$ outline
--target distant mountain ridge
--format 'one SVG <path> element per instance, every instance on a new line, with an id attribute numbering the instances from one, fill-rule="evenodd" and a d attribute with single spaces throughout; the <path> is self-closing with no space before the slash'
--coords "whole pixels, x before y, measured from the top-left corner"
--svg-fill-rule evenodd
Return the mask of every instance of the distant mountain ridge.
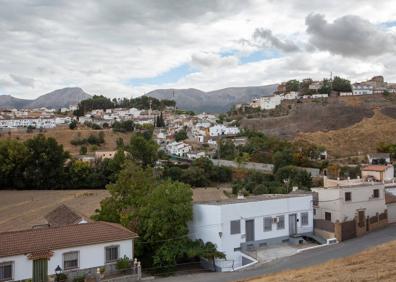
<path id="1" fill-rule="evenodd" d="M 43 95 L 33 100 L 16 98 L 10 95 L 0 95 L 0 108 L 15 108 L 19 109 L 26 108 L 40 108 L 42 107 L 58 109 L 64 107 L 68 107 L 71 105 L 76 105 L 82 100 L 87 99 L 93 97 L 82 89 L 78 87 L 69 87 L 67 88 L 59 89 Z"/>
<path id="2" fill-rule="evenodd" d="M 159 99 L 168 99 L 175 100 L 178 108 L 189 110 L 196 112 L 226 112 L 234 105 L 240 103 L 246 103 L 252 100 L 254 97 L 269 96 L 275 91 L 277 84 L 271 84 L 273 85 L 242 87 L 235 87 L 227 88 L 206 92 L 194 88 L 186 89 L 157 89 L 144 95 Z"/>

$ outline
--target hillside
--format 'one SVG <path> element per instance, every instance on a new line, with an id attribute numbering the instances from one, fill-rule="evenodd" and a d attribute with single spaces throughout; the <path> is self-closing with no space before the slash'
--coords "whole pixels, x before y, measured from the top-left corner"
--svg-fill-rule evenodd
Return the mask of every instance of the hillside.
<path id="1" fill-rule="evenodd" d="M 196 89 L 160 89 L 152 91 L 144 95 L 160 99 L 168 99 L 175 100 L 178 108 L 189 110 L 199 113 L 200 112 L 226 112 L 234 105 L 240 103 L 245 103 L 251 101 L 253 97 L 267 96 L 272 94 L 276 87 L 275 83 L 274 85 L 243 87 L 235 87 L 206 92 Z"/>
<path id="2" fill-rule="evenodd" d="M 244 281 L 245 282 L 276 282 L 280 281 L 301 282 L 312 282 L 321 281 L 325 282 L 342 281 L 395 281 L 396 273 L 396 268 L 394 267 L 396 263 L 396 241 L 393 241 L 370 249 L 353 256 L 335 260 L 315 266 L 295 270 L 291 270 Z"/>
<path id="3" fill-rule="evenodd" d="M 344 156 L 353 156 L 374 151 L 379 142 L 391 142 L 396 132 L 396 103 L 394 99 L 396 97 L 386 98 L 381 95 L 375 95 L 368 97 L 332 97 L 324 101 L 305 100 L 301 103 L 292 103 L 289 110 L 288 104 L 282 106 L 288 108 L 287 114 L 273 117 L 257 118 L 253 118 L 249 119 L 245 117 L 241 121 L 241 127 L 258 130 L 270 135 L 274 135 L 290 139 L 303 139 L 316 144 L 323 145 L 328 149 L 330 154 L 337 157 Z"/>
<path id="4" fill-rule="evenodd" d="M 80 101 L 92 97 L 90 95 L 80 88 L 76 87 L 69 88 L 65 88 L 56 90 L 38 97 L 38 98 L 33 100 L 21 99 L 8 95 L 0 95 L 0 108 L 15 108 L 19 109 L 24 108 L 38 108 L 42 107 L 58 109 L 58 108 L 65 107 L 78 104 Z"/>

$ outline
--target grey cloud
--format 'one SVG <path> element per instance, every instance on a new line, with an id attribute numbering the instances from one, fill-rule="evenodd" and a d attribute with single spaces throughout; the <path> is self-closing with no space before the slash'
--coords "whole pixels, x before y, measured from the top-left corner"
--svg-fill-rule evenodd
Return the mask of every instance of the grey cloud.
<path id="1" fill-rule="evenodd" d="M 26 77 L 13 74 L 8 75 L 11 77 L 13 81 L 14 81 L 22 86 L 34 87 L 35 81 L 34 79 Z"/>
<path id="2" fill-rule="evenodd" d="M 258 28 L 254 31 L 253 38 L 261 47 L 273 47 L 282 51 L 287 52 L 294 52 L 299 50 L 299 47 L 294 43 L 289 40 L 283 40 L 283 41 L 274 35 L 273 35 L 272 31 L 268 29 Z"/>
<path id="3" fill-rule="evenodd" d="M 323 14 L 311 14 L 306 17 L 305 21 L 307 28 L 307 32 L 309 36 L 309 43 L 318 49 L 345 56 L 358 57 L 363 57 L 380 55 L 386 53 L 395 51 L 396 36 L 388 33 L 361 17 L 349 15 L 338 18 L 332 23 L 327 22 Z"/>

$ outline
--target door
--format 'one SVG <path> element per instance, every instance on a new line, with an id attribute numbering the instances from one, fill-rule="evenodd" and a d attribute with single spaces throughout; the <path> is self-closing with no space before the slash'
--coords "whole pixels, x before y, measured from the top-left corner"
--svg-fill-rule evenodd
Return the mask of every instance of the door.
<path id="1" fill-rule="evenodd" d="M 32 282 L 47 282 L 48 280 L 48 260 L 46 259 L 36 259 L 38 260 L 33 260 L 33 273 Z"/>
<path id="2" fill-rule="evenodd" d="M 255 240 L 254 231 L 254 220 L 247 220 L 245 223 L 246 242 L 250 242 Z"/>
<path id="3" fill-rule="evenodd" d="M 290 236 L 298 234 L 297 233 L 297 218 L 296 214 L 289 214 L 289 234 Z"/>

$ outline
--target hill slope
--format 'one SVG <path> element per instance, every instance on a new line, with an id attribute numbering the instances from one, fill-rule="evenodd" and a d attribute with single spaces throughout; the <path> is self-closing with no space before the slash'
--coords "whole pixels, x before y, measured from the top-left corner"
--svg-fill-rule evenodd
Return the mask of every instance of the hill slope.
<path id="1" fill-rule="evenodd" d="M 38 108 L 42 107 L 53 108 L 57 109 L 63 107 L 67 107 L 71 105 L 76 105 L 82 100 L 90 98 L 91 96 L 79 87 L 72 87 L 68 88 L 59 89 L 43 95 L 34 100 L 20 99 L 14 97 L 9 95 L 0 95 L 0 108 L 15 108 L 19 109 L 24 108 Z"/>
<path id="2" fill-rule="evenodd" d="M 245 87 L 235 87 L 206 92 L 196 89 L 160 89 L 152 91 L 144 95 L 160 99 L 172 99 L 176 101 L 177 107 L 198 112 L 224 112 L 229 110 L 234 104 L 249 102 L 253 97 L 267 96 L 272 94 L 276 87 L 276 84 L 272 85 Z"/>

